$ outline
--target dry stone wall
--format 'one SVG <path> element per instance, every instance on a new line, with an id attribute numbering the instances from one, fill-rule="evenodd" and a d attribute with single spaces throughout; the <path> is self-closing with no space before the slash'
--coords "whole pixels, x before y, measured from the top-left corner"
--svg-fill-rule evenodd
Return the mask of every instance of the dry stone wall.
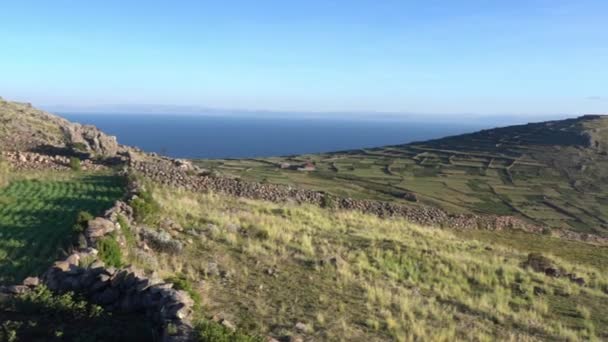
<path id="1" fill-rule="evenodd" d="M 323 192 L 296 188 L 288 186 L 247 182 L 237 179 L 210 176 L 202 173 L 195 168 L 177 167 L 175 161 L 163 158 L 152 161 L 131 161 L 131 169 L 159 183 L 175 187 L 181 187 L 191 191 L 206 192 L 217 192 L 233 196 L 277 202 L 287 202 L 292 201 L 320 206 L 329 206 L 336 209 L 349 210 L 355 210 L 384 217 L 399 216 L 417 224 L 462 229 L 478 228 L 495 230 L 510 229 L 520 229 L 533 232 L 541 232 L 543 228 L 511 216 L 504 216 L 454 215 L 437 208 L 419 205 L 406 205 L 394 203 L 370 200 L 363 200 L 348 198 L 335 198 Z"/>
<path id="2" fill-rule="evenodd" d="M 174 289 L 172 283 L 165 282 L 154 274 L 146 275 L 140 270 L 131 266 L 120 269 L 106 266 L 98 257 L 98 252 L 95 248 L 97 241 L 110 234 L 118 240 L 124 254 L 128 252 L 126 241 L 119 222 L 119 216 L 123 217 L 129 224 L 133 223 L 133 209 L 124 202 L 118 200 L 113 207 L 106 211 L 104 215 L 90 220 L 83 234 L 85 245 L 76 249 L 66 258 L 55 262 L 40 278 L 34 277 L 26 278 L 22 285 L 0 286 L 0 294 L 9 295 L 17 295 L 43 284 L 55 293 L 64 293 L 70 291 L 81 295 L 91 302 L 99 305 L 109 311 L 127 313 L 140 313 L 152 321 L 157 326 L 162 342 L 177 342 L 193 340 L 192 318 L 194 302 L 187 292 Z M 127 199 L 136 195 L 131 191 Z"/>
<path id="3" fill-rule="evenodd" d="M 49 155 L 31 152 L 3 152 L 2 157 L 11 164 L 12 169 L 20 171 L 23 170 L 47 170 L 66 171 L 70 170 L 70 158 L 59 155 Z M 96 162 L 90 159 L 81 160 L 81 166 L 82 170 L 89 171 L 101 170 L 106 169 L 105 165 Z"/>

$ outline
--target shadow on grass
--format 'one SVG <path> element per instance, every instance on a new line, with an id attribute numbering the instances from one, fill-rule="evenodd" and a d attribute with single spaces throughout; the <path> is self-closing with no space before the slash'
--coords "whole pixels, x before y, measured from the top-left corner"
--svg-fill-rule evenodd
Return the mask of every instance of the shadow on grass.
<path id="1" fill-rule="evenodd" d="M 119 177 L 107 175 L 79 175 L 68 181 L 46 180 L 23 180 L 14 182 L 0 190 L 0 198 L 9 199 L 0 204 L 0 284 L 15 283 L 30 275 L 39 275 L 69 246 L 72 240 L 72 227 L 79 211 L 86 211 L 98 216 L 124 195 L 124 181 Z"/>

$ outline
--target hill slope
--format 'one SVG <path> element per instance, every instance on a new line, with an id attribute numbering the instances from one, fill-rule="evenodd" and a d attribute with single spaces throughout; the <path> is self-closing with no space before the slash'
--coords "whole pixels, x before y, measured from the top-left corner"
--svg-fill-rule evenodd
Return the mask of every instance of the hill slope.
<path id="1" fill-rule="evenodd" d="M 116 138 L 105 134 L 92 126 L 73 123 L 54 115 L 34 108 L 30 104 L 6 101 L 0 98 L 0 149 L 7 151 L 26 151 L 33 150 L 74 148 L 97 155 L 109 157 L 115 156 L 119 149 Z"/>
<path id="2" fill-rule="evenodd" d="M 493 129 L 435 140 L 394 146 L 331 153 L 273 158 L 234 160 L 198 160 L 197 165 L 229 175 L 237 176 L 247 180 L 297 185 L 316 190 L 323 190 L 341 196 L 399 202 L 411 205 L 426 204 L 437 206 L 456 213 L 515 215 L 535 223 L 550 227 L 607 236 L 608 229 L 608 116 L 584 116 L 576 119 L 538 123 Z M 298 166 L 314 162 L 315 171 L 297 171 Z"/>

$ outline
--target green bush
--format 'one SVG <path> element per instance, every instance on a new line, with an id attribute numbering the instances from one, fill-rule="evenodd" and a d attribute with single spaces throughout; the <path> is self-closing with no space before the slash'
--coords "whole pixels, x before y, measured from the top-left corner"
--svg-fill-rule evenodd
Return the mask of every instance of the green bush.
<path id="1" fill-rule="evenodd" d="M 42 285 L 20 295 L 15 299 L 15 309 L 21 313 L 30 314 L 45 314 L 51 316 L 61 316 L 67 319 L 82 319 L 99 317 L 103 313 L 103 309 L 99 306 L 90 304 L 83 300 L 76 298 L 74 294 L 70 292 L 60 295 L 54 295 L 46 286 Z"/>
<path id="2" fill-rule="evenodd" d="M 81 169 L 81 163 L 80 159 L 75 157 L 71 157 L 70 160 L 69 164 L 70 168 L 74 171 L 80 171 Z"/>
<path id="3" fill-rule="evenodd" d="M 82 233 L 87 227 L 88 223 L 87 222 L 95 218 L 88 212 L 84 211 L 80 211 L 77 216 L 75 224 L 73 226 L 73 232 L 76 233 Z"/>
<path id="4" fill-rule="evenodd" d="M 200 320 L 195 326 L 197 340 L 201 342 L 260 342 L 265 341 L 261 338 L 256 336 L 250 336 L 239 331 L 233 331 L 218 323 L 207 320 Z"/>
<path id="5" fill-rule="evenodd" d="M 99 257 L 107 266 L 121 267 L 123 263 L 122 260 L 122 254 L 120 246 L 113 235 L 108 235 L 101 239 L 97 243 L 97 248 L 99 252 Z"/>
<path id="6" fill-rule="evenodd" d="M 87 147 L 86 144 L 79 142 L 75 143 L 73 143 L 71 144 L 71 148 L 76 151 L 85 152 L 87 151 Z"/>
<path id="7" fill-rule="evenodd" d="M 154 221 L 160 208 L 159 204 L 154 200 L 150 192 L 145 191 L 138 193 L 137 197 L 130 201 L 130 205 L 133 209 L 134 213 L 134 216 L 137 221 L 142 223 L 147 222 L 149 223 Z"/>

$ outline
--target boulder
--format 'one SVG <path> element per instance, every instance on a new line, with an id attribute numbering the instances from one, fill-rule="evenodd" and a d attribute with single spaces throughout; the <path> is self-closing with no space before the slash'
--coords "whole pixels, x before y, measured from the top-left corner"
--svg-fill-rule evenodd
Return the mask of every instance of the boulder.
<path id="1" fill-rule="evenodd" d="M 115 157 L 119 150 L 119 146 L 116 137 L 107 135 L 103 133 L 95 127 L 91 125 L 70 124 L 63 127 L 63 128 L 69 140 L 70 145 L 83 147 L 86 151 L 94 155 L 99 155 L 105 157 Z"/>
<path id="2" fill-rule="evenodd" d="M 38 286 L 40 283 L 40 279 L 37 277 L 28 277 L 24 279 L 23 284 L 23 285 L 27 286 L 32 287 Z"/>
<path id="3" fill-rule="evenodd" d="M 116 229 L 115 224 L 111 221 L 104 218 L 98 217 L 94 219 L 89 221 L 87 227 L 85 231 L 85 235 L 89 240 L 93 240 L 97 238 L 101 237 L 115 230 Z"/>

